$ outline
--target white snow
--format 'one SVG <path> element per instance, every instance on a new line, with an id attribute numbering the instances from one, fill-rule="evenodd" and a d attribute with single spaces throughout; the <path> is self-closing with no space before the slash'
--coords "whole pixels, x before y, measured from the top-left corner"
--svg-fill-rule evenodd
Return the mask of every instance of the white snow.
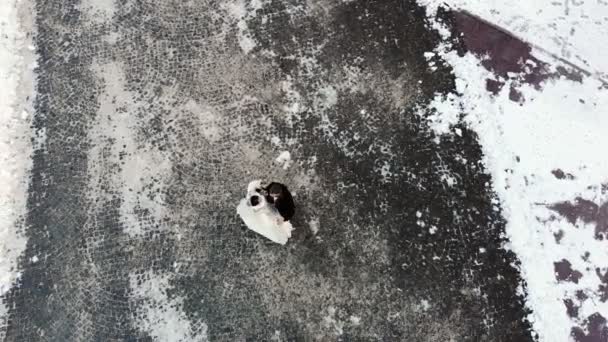
<path id="1" fill-rule="evenodd" d="M 136 318 L 140 329 L 148 333 L 157 341 L 175 342 L 192 341 L 208 341 L 207 332 L 208 328 L 206 324 L 200 320 L 194 321 L 189 320 L 186 314 L 183 310 L 183 298 L 174 294 L 170 296 L 168 292 L 170 289 L 170 279 L 168 275 L 158 275 L 150 271 L 138 275 L 134 274 L 130 274 L 130 286 L 133 293 L 132 297 L 137 311 Z"/>
<path id="2" fill-rule="evenodd" d="M 324 85 L 326 86 L 320 88 L 318 91 L 319 95 L 323 98 L 324 101 L 323 106 L 327 108 L 330 108 L 336 105 L 338 101 L 338 94 L 335 88 L 330 85 Z"/>
<path id="3" fill-rule="evenodd" d="M 562 79 L 547 81 L 540 91 L 528 86 L 519 87 L 525 98 L 523 105 L 509 100 L 509 83 L 495 98 L 486 90 L 485 79 L 491 76 L 480 64 L 480 60 L 471 54 L 460 57 L 446 44 L 435 51 L 453 67 L 458 91 L 462 96 L 437 97 L 430 106 L 438 112 L 429 119 L 429 126 L 437 135 L 450 134 L 456 140 L 460 134 L 451 131 L 451 126 L 461 120 L 477 133 L 484 153 L 483 161 L 493 180 L 492 186 L 498 197 L 507 222 L 506 231 L 509 243 L 506 247 L 514 251 L 521 261 L 521 273 L 527 284 L 527 305 L 533 310 L 529 318 L 541 341 L 569 341 L 572 327 L 581 325 L 584 319 L 596 311 L 608 318 L 608 303 L 602 303 L 598 297 L 599 278 L 595 273 L 596 268 L 605 269 L 608 258 L 607 242 L 594 239 L 594 226 L 579 223 L 577 228 L 549 209 L 546 204 L 573 200 L 577 197 L 585 198 L 599 205 L 608 201 L 608 194 L 601 191 L 601 184 L 608 183 L 608 160 L 605 149 L 608 144 L 608 90 L 597 80 L 608 71 L 607 49 L 602 47 L 608 39 L 608 3 L 603 1 L 529 1 L 493 2 L 457 0 L 449 1 L 418 0 L 432 10 L 445 2 L 454 7 L 464 9 L 496 24 L 503 26 L 536 45 L 537 57 L 555 66 L 565 59 L 592 73 L 580 83 Z M 564 259 L 570 261 L 573 268 L 583 274 L 578 284 L 555 280 L 554 263 Z M 573 297 L 578 289 L 590 297 L 582 303 L 578 318 L 569 318 L 563 300 Z M 555 168 L 574 175 L 574 179 L 558 179 L 551 173 Z M 569 14 L 556 11 L 556 5 L 569 7 Z M 558 244 L 554 235 L 560 230 L 565 234 Z M 432 21 L 431 26 L 446 32 L 439 23 Z M 591 253 L 588 259 L 581 258 L 586 252 Z"/>
<path id="4" fill-rule="evenodd" d="M 9 290 L 19 276 L 18 259 L 25 248 L 26 239 L 18 230 L 19 221 L 25 212 L 28 170 L 30 169 L 32 148 L 30 141 L 29 114 L 32 110 L 25 96 L 33 94 L 33 76 L 30 68 L 33 58 L 33 52 L 27 47 L 32 45 L 31 39 L 25 33 L 31 31 L 31 14 L 25 16 L 24 12 L 30 3 L 13 0 L 2 0 L 0 4 L 0 127 L 2 134 L 0 138 L 0 296 Z"/>
<path id="5" fill-rule="evenodd" d="M 31 167 L 32 144 L 30 140 L 32 136 L 29 128 L 32 109 L 32 105 L 26 97 L 34 98 L 34 83 L 33 70 L 35 66 L 34 53 L 35 48 L 28 34 L 33 32 L 33 5 L 31 1 L 3 0 L 0 4 L 0 129 L 1 133 L 0 138 L 0 296 L 4 295 L 17 281 L 20 275 L 18 261 L 26 246 L 27 241 L 19 222 L 25 214 L 29 171 Z M 0 340 L 4 339 L 4 331 L 8 310 L 3 300 L 0 300 Z"/>
<path id="6" fill-rule="evenodd" d="M 542 50 L 565 60 L 604 78 L 608 77 L 608 49 L 602 48 L 608 40 L 608 0 L 538 0 L 534 1 L 524 0 L 500 1 L 474 0 L 418 0 L 419 3 L 426 5 L 431 14 L 435 11 L 437 7 L 445 4 L 454 9 L 463 9 L 503 28 Z"/>
<path id="7" fill-rule="evenodd" d="M 337 311 L 332 305 L 327 310 L 329 314 L 323 317 L 323 326 L 328 329 L 332 331 L 335 336 L 339 336 L 343 335 L 344 331 L 344 322 L 340 321 L 336 316 Z"/>
<path id="8" fill-rule="evenodd" d="M 280 165 L 282 165 L 282 168 L 286 170 L 290 167 L 292 162 L 291 157 L 291 153 L 288 151 L 284 151 L 279 154 L 279 156 L 274 160 Z"/>
<path id="9" fill-rule="evenodd" d="M 313 235 L 315 235 L 318 233 L 320 225 L 320 222 L 318 218 L 316 217 L 314 217 L 309 220 L 308 224 Z"/>
<path id="10" fill-rule="evenodd" d="M 280 146 L 281 145 L 281 141 L 279 137 L 275 136 L 274 135 L 271 139 L 271 143 L 277 146 Z"/>
<path id="11" fill-rule="evenodd" d="M 237 26 L 238 30 L 237 37 L 239 46 L 244 53 L 247 54 L 253 50 L 257 45 L 256 41 L 252 37 L 247 25 L 247 20 L 255 18 L 257 10 L 262 8 L 264 1 L 257 0 L 253 1 L 247 6 L 244 0 L 234 0 L 223 5 L 228 14 L 237 20 Z"/>
<path id="12" fill-rule="evenodd" d="M 79 5 L 79 9 L 88 14 L 89 17 L 94 21 L 99 22 L 103 22 L 112 19 L 116 11 L 116 2 L 113 0 L 82 0 Z"/>
<path id="13" fill-rule="evenodd" d="M 285 103 L 281 106 L 283 111 L 287 114 L 286 119 L 287 122 L 290 126 L 293 125 L 293 118 L 299 117 L 301 112 L 306 109 L 302 103 L 302 97 L 296 88 L 290 76 L 287 76 L 286 79 L 280 82 L 281 89 L 285 94 Z"/>
<path id="14" fill-rule="evenodd" d="M 263 196 L 258 196 L 260 200 L 259 204 L 255 206 L 251 206 L 250 198 L 257 194 L 256 190 L 261 188 L 261 180 L 256 180 L 249 183 L 246 198 L 242 199 L 237 207 L 237 212 L 248 228 L 272 241 L 283 245 L 286 244 L 291 235 L 293 228 L 290 222 L 285 222 L 276 210 L 268 204 Z"/>
<path id="15" fill-rule="evenodd" d="M 92 142 L 87 158 L 87 169 L 89 182 L 88 195 L 92 203 L 102 203 L 96 199 L 107 197 L 107 191 L 102 188 L 104 178 L 111 178 L 113 184 L 117 184 L 117 190 L 121 192 L 120 216 L 124 231 L 131 237 L 141 238 L 152 229 L 168 229 L 164 223 L 167 209 L 161 191 L 153 191 L 163 188 L 170 170 L 169 159 L 158 150 L 138 143 L 136 118 L 129 114 L 136 111 L 136 105 L 132 104 L 133 93 L 127 90 L 125 83 L 126 78 L 121 64 L 117 63 L 94 64 L 93 70 L 98 79 L 104 80 L 104 92 L 99 99 L 99 106 L 95 121 L 90 128 L 89 137 Z M 120 172 L 107 174 L 104 170 L 109 165 L 120 166 Z M 149 211 L 151 220 L 141 220 L 138 213 L 144 210 Z M 118 108 L 128 108 L 123 112 Z"/>
<path id="16" fill-rule="evenodd" d="M 358 316 L 351 315 L 349 318 L 350 322 L 355 326 L 359 326 L 361 323 L 361 318 Z"/>
<path id="17" fill-rule="evenodd" d="M 423 311 L 427 311 L 429 310 L 431 306 L 428 300 L 424 299 L 420 301 L 420 306 Z"/>

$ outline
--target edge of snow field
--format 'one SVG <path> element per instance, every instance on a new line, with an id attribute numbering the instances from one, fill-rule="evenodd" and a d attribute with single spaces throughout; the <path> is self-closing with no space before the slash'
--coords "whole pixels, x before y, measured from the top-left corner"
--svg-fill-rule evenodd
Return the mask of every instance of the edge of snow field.
<path id="1" fill-rule="evenodd" d="M 33 44 L 34 26 L 34 4 L 27 0 L 5 0 L 0 3 L 0 83 L 2 87 L 0 94 L 0 125 L 2 132 L 0 140 L 0 296 L 4 295 L 17 281 L 20 275 L 19 265 L 27 241 L 24 232 L 24 217 L 26 206 L 28 182 L 33 146 L 30 125 L 33 113 L 33 103 L 35 84 L 34 70 L 35 66 L 35 48 Z M 7 311 L 4 303 L 0 301 L 0 337 L 3 337 Z"/>

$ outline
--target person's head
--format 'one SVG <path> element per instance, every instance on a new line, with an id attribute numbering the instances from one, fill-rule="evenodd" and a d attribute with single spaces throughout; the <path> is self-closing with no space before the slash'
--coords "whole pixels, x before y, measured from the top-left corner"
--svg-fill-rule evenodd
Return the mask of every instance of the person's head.
<path id="1" fill-rule="evenodd" d="M 284 186 L 278 183 L 272 183 L 269 187 L 268 189 L 268 193 L 270 197 L 271 197 L 275 200 L 283 195 L 283 190 Z"/>

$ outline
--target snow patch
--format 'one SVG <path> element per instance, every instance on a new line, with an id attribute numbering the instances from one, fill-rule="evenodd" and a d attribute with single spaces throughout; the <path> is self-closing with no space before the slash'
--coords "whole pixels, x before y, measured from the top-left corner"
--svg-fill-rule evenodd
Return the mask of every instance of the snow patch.
<path id="1" fill-rule="evenodd" d="M 361 322 L 361 318 L 357 316 L 351 315 L 349 318 L 350 322 L 355 326 L 359 326 Z"/>
<path id="2" fill-rule="evenodd" d="M 428 300 L 425 299 L 421 300 L 421 301 L 419 306 L 422 311 L 428 311 L 431 307 L 431 306 Z"/>
<path id="3" fill-rule="evenodd" d="M 315 235 L 317 234 L 319 230 L 320 222 L 318 218 L 314 217 L 315 218 L 310 219 L 308 223 L 308 224 L 313 235 Z"/>
<path id="4" fill-rule="evenodd" d="M 116 0 L 82 0 L 79 6 L 86 14 L 88 11 L 88 15 L 92 20 L 100 23 L 106 21 L 111 20 L 114 15 L 116 11 Z"/>
<path id="5" fill-rule="evenodd" d="M 328 315 L 326 315 L 323 319 L 323 326 L 328 329 L 331 329 L 336 336 L 339 336 L 343 335 L 344 331 L 344 322 L 343 322 L 336 318 L 336 309 L 333 307 L 329 307 L 327 311 L 328 311 Z"/>
<path id="6" fill-rule="evenodd" d="M 275 162 L 281 165 L 284 170 L 287 170 L 291 165 L 292 164 L 291 155 L 289 151 L 284 151 L 279 154 L 279 155 L 275 160 Z"/>
<path id="7" fill-rule="evenodd" d="M 433 112 L 428 118 L 428 123 L 431 129 L 439 135 L 449 133 L 452 126 L 458 122 L 463 109 L 459 106 L 460 100 L 456 94 L 451 93 L 446 95 L 439 95 L 433 99 L 429 105 Z"/>
<path id="8" fill-rule="evenodd" d="M 282 110 L 288 114 L 286 120 L 289 125 L 293 125 L 293 118 L 297 118 L 300 114 L 300 113 L 306 109 L 306 105 L 303 105 L 303 100 L 301 95 L 294 86 L 294 84 L 290 76 L 287 76 L 287 79 L 280 82 L 281 89 L 285 94 L 286 99 L 286 103 L 282 105 Z"/>
<path id="9" fill-rule="evenodd" d="M 121 222 L 126 233 L 132 237 L 143 237 L 145 233 L 158 224 L 162 230 L 166 209 L 162 188 L 171 168 L 170 160 L 156 149 L 138 144 L 138 125 L 137 118 L 131 114 L 137 109 L 129 104 L 134 95 L 126 89 L 122 65 L 113 63 L 95 65 L 94 69 L 96 76 L 105 82 L 105 91 L 99 100 L 100 104 L 95 124 L 91 130 L 90 136 L 93 143 L 87 158 L 89 172 L 91 181 L 89 195 L 92 199 L 105 195 L 106 191 L 100 189 L 103 178 L 111 178 L 111 183 L 116 185 L 123 198 L 120 207 Z M 120 169 L 120 172 L 110 173 L 105 172 L 106 167 Z M 153 221 L 141 219 L 142 213 L 147 213 Z M 121 107 L 130 108 L 126 111 L 120 109 Z"/>
<path id="10" fill-rule="evenodd" d="M 238 43 L 242 51 L 247 54 L 253 50 L 257 45 L 256 41 L 252 37 L 247 25 L 247 20 L 255 18 L 257 10 L 261 9 L 265 2 L 258 0 L 252 1 L 248 7 L 244 0 L 236 0 L 225 5 L 225 8 L 230 15 L 237 20 L 237 25 L 238 31 L 237 35 Z"/>
<path id="11" fill-rule="evenodd" d="M 321 88 L 320 88 L 318 92 L 322 99 L 323 99 L 323 103 L 325 108 L 330 108 L 336 105 L 338 101 L 338 94 L 335 88 L 330 85 L 327 85 Z"/>
<path id="12" fill-rule="evenodd" d="M 272 144 L 276 146 L 281 146 L 281 139 L 279 137 L 275 136 L 273 136 L 270 141 L 271 141 Z"/>
<path id="13" fill-rule="evenodd" d="M 22 218 L 26 211 L 28 180 L 33 146 L 31 140 L 30 121 L 33 108 L 27 97 L 34 98 L 35 81 L 32 70 L 35 66 L 34 46 L 30 35 L 33 31 L 33 4 L 27 1 L 3 0 L 0 4 L 0 80 L 2 87 L 0 94 L 0 127 L 2 134 L 0 142 L 0 296 L 4 295 L 17 281 L 20 276 L 18 261 L 26 246 L 27 240 L 23 233 Z M 0 340 L 4 337 L 3 328 L 6 324 L 7 309 L 0 299 Z"/>
<path id="14" fill-rule="evenodd" d="M 465 10 L 499 26 L 512 33 L 533 45 L 536 49 L 570 62 L 598 77 L 608 78 L 608 49 L 603 48 L 608 38 L 608 0 L 553 0 L 531 1 L 524 0 L 502 1 L 458 0 L 417 0 L 426 7 L 429 17 L 433 17 L 439 6 L 446 6 L 458 10 Z M 447 30 L 442 28 L 443 33 Z"/>
<path id="15" fill-rule="evenodd" d="M 498 196 L 506 222 L 507 248 L 513 250 L 521 261 L 521 273 L 527 285 L 526 301 L 532 312 L 528 317 L 541 341 L 570 341 L 572 327 L 584 325 L 583 320 L 597 312 L 608 318 L 608 303 L 600 301 L 601 278 L 595 274 L 606 267 L 608 252 L 604 241 L 597 241 L 592 225 L 581 222 L 573 224 L 550 209 L 551 204 L 583 198 L 599 206 L 608 200 L 608 195 L 601 185 L 608 183 L 608 158 L 604 157 L 608 139 L 605 132 L 608 127 L 608 91 L 597 76 L 607 69 L 605 49 L 587 49 L 586 45 L 601 46 L 608 37 L 605 24 L 600 29 L 593 19 L 604 20 L 608 17 L 608 7 L 595 1 L 583 2 L 530 2 L 518 1 L 506 3 L 448 0 L 449 5 L 477 14 L 489 21 L 519 32 L 527 40 L 540 45 L 560 58 L 545 61 L 555 65 L 570 57 L 567 52 L 576 51 L 590 62 L 584 66 L 593 74 L 579 83 L 564 78 L 546 81 L 539 90 L 527 85 L 517 86 L 526 102 L 513 102 L 509 95 L 510 81 L 495 96 L 487 91 L 485 80 L 494 78 L 477 57 L 469 53 L 461 57 L 447 44 L 434 51 L 452 67 L 456 78 L 456 92 L 461 95 L 437 96 L 431 104 L 433 112 L 427 123 L 437 136 L 446 135 L 458 136 L 463 133 L 452 129 L 455 124 L 464 123 L 477 133 L 484 155 L 482 160 L 493 180 L 491 185 Z M 589 8 L 588 17 L 578 16 L 576 25 L 569 18 L 554 17 L 554 6 L 568 4 L 579 9 Z M 560 260 L 566 260 L 581 276 L 576 282 L 557 279 L 554 269 Z M 582 300 L 576 317 L 569 317 L 563 301 L 575 298 L 579 290 L 590 299 Z M 569 42 L 563 51 L 555 51 L 554 40 L 546 40 L 552 33 Z M 432 14 L 444 1 L 420 0 Z M 559 168 L 574 176 L 560 180 L 553 172 Z M 450 31 L 432 19 L 431 26 L 445 33 Z M 516 18 L 527 25 L 526 29 L 510 26 Z M 570 31 L 587 32 L 584 38 Z M 559 231 L 561 240 L 555 238 Z"/>
<path id="16" fill-rule="evenodd" d="M 187 314 L 183 311 L 184 303 L 183 298 L 174 294 L 169 295 L 170 285 L 170 280 L 168 275 L 158 275 L 150 271 L 138 275 L 134 274 L 129 274 L 130 285 L 133 300 L 136 304 L 136 320 L 140 329 L 148 333 L 153 338 L 158 341 L 176 342 L 191 341 L 208 341 L 207 332 L 208 328 L 206 324 L 198 320 L 194 322 L 188 319 Z"/>

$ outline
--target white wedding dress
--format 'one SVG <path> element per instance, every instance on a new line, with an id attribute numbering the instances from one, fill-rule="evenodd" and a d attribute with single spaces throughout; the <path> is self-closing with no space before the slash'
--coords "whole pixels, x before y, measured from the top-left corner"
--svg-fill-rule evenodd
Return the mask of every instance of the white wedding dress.
<path id="1" fill-rule="evenodd" d="M 262 188 L 260 179 L 249 183 L 246 197 L 242 199 L 237 207 L 237 212 L 248 228 L 276 243 L 283 245 L 286 244 L 291 235 L 293 228 L 291 224 L 285 221 L 274 207 L 266 201 L 265 197 L 256 191 Z M 259 202 L 254 206 L 251 205 L 251 196 L 259 196 Z"/>

